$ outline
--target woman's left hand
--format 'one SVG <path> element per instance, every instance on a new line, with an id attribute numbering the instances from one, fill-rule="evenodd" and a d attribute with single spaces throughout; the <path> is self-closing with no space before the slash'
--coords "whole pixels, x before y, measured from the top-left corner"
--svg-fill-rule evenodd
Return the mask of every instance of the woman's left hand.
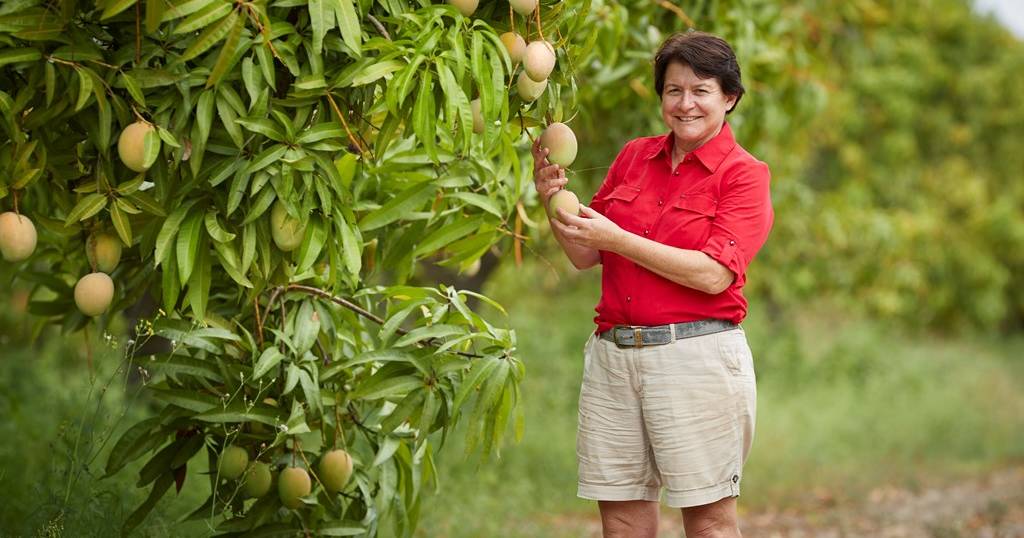
<path id="1" fill-rule="evenodd" d="M 559 208 L 557 218 L 550 220 L 552 226 L 567 239 L 578 245 L 599 250 L 614 251 L 613 247 L 621 241 L 625 232 L 616 224 L 603 215 L 581 203 L 580 208 L 580 216 L 575 216 Z"/>

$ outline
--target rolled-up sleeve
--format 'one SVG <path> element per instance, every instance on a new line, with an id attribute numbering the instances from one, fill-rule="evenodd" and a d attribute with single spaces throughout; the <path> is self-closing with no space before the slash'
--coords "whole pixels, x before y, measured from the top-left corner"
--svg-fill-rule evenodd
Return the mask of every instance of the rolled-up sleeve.
<path id="1" fill-rule="evenodd" d="M 745 281 L 746 269 L 768 237 L 774 218 L 770 194 L 770 171 L 765 163 L 758 162 L 743 166 L 723 179 L 721 194 L 709 237 L 701 251 L 731 270 L 737 276 L 734 285 L 742 285 Z"/>

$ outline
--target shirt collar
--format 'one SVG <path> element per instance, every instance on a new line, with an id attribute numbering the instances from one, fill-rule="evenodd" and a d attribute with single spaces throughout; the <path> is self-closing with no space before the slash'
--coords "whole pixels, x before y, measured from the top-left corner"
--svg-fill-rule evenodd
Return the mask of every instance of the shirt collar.
<path id="1" fill-rule="evenodd" d="M 732 150 L 736 144 L 729 122 L 724 122 L 720 132 L 714 137 L 691 153 L 711 172 L 715 172 L 725 158 Z M 661 155 L 671 156 L 671 152 L 674 144 L 673 134 L 669 131 L 661 140 L 647 157 L 647 159 L 653 159 Z"/>

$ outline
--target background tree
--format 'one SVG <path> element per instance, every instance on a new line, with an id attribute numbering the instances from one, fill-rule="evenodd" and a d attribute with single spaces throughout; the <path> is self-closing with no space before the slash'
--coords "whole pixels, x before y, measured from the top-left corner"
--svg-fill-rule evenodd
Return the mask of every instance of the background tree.
<path id="1" fill-rule="evenodd" d="M 16 278 L 32 283 L 29 311 L 68 332 L 109 323 L 111 316 L 150 294 L 163 309 L 139 327 L 139 340 L 155 335 L 170 339 L 172 350 L 144 364 L 151 394 L 163 404 L 156 415 L 130 427 L 115 443 L 105 467 L 108 476 L 135 459 L 146 458 L 137 485 L 152 488 L 148 499 L 125 523 L 125 532 L 137 525 L 171 486 L 185 487 L 186 467 L 206 455 L 211 496 L 191 517 L 211 519 L 219 532 L 247 534 L 375 535 L 388 518 L 400 534 L 409 535 L 418 520 L 420 492 L 436 477 L 429 434 L 440 429 L 442 442 L 460 417 L 465 415 L 470 445 L 487 454 L 499 449 L 508 422 L 523 423 L 514 415 L 524 368 L 516 354 L 516 336 L 466 307 L 472 291 L 405 285 L 417 262 L 429 256 L 455 267 L 468 268 L 499 240 L 516 233 L 517 204 L 528 183 L 517 148 L 527 142 L 524 129 L 563 115 L 563 83 L 569 79 L 577 46 L 557 36 L 578 33 L 588 4 L 515 2 L 518 15 L 507 2 L 435 4 L 425 1 L 311 0 L 307 1 L 117 0 L 98 2 L 16 0 L 0 6 L 0 179 L 0 197 L 11 211 L 0 227 L 5 259 L 19 264 Z M 510 30 L 552 43 L 559 62 L 540 99 L 529 103 L 512 91 L 520 69 L 498 34 Z"/>

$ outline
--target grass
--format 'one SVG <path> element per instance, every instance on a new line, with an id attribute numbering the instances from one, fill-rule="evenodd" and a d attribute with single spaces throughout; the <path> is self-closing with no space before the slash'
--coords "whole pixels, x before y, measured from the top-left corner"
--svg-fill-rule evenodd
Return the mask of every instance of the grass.
<path id="1" fill-rule="evenodd" d="M 933 335 L 904 335 L 882 323 L 848 320 L 825 309 L 808 307 L 808 313 L 784 323 L 769 323 L 767 314 L 755 310 L 745 324 L 759 377 L 758 425 L 752 455 L 746 466 L 741 510 L 804 506 L 823 494 L 841 501 L 857 499 L 879 484 L 910 485 L 952 480 L 1024 460 L 1024 393 L 1024 339 L 946 338 Z M 583 344 L 590 330 L 599 288 L 598 272 L 574 273 L 558 261 L 557 270 L 540 264 L 503 268 L 485 290 L 508 308 L 528 371 L 523 390 L 527 427 L 521 443 L 507 442 L 497 460 L 479 466 L 465 459 L 456 434 L 440 456 L 441 492 L 426 497 L 419 537 L 577 537 L 592 532 L 596 510 L 592 502 L 576 499 L 575 427 Z M 147 490 L 134 487 L 141 461 L 110 478 L 99 480 L 109 446 L 102 443 L 111 432 L 153 411 L 133 403 L 117 380 L 99 397 L 121 355 L 113 341 L 96 350 L 96 382 L 88 374 L 79 340 L 55 338 L 34 348 L 0 337 L 0 475 L 0 536 L 106 536 L 118 534 L 122 520 L 145 498 Z M 206 536 L 212 534 L 201 522 L 179 525 L 176 520 L 206 499 L 203 458 L 194 459 L 181 494 L 168 493 L 133 536 Z M 0 320 L 10 336 L 21 331 L 7 320 Z"/>

